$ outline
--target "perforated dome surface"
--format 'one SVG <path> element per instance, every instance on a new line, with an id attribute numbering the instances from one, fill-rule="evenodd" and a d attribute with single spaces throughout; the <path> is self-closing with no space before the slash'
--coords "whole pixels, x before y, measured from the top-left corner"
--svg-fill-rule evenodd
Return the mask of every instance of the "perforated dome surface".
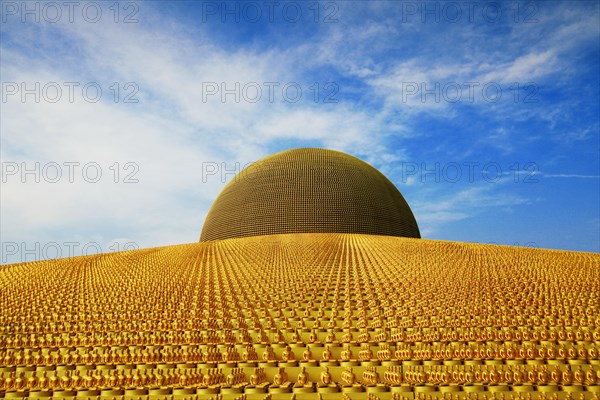
<path id="1" fill-rule="evenodd" d="M 411 209 L 400 192 L 386 177 L 373 167 L 357 158 L 341 152 L 314 148 L 300 148 L 277 153 L 254 163 L 239 173 L 223 190 L 217 198 L 208 214 L 201 233 L 200 241 L 277 234 L 302 233 L 353 233 L 420 238 L 420 232 Z"/>

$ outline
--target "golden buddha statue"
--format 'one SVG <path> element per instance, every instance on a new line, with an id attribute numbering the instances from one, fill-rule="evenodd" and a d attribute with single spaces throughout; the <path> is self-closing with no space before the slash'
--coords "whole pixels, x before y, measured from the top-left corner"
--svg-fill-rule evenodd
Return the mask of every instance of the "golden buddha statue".
<path id="1" fill-rule="evenodd" d="M 251 374 L 249 382 L 251 386 L 256 386 L 260 383 L 259 378 L 258 368 L 255 368 L 254 372 Z"/>
<path id="2" fill-rule="evenodd" d="M 230 371 L 226 378 L 226 383 L 229 387 L 230 386 L 234 385 L 235 382 L 235 378 L 233 374 L 233 371 Z"/>
<path id="3" fill-rule="evenodd" d="M 264 361 L 271 361 L 276 359 L 276 356 L 271 346 L 269 345 L 267 345 L 264 352 L 262 356 Z"/>
<path id="4" fill-rule="evenodd" d="M 351 367 L 347 367 L 342 373 L 341 377 L 344 386 L 351 386 L 355 384 L 356 380 L 355 376 Z"/>
<path id="5" fill-rule="evenodd" d="M 327 366 L 323 367 L 323 370 L 320 375 L 320 384 L 323 386 L 327 386 L 331 384 L 332 383 L 332 379 L 331 375 Z"/>
<path id="6" fill-rule="evenodd" d="M 103 380 L 104 380 L 101 370 L 96 370 L 94 371 L 93 376 L 93 384 L 92 386 L 96 388 L 99 388 L 103 386 Z"/>
<path id="7" fill-rule="evenodd" d="M 561 382 L 562 376 L 562 374 L 560 368 L 558 364 L 555 364 L 553 369 L 551 373 L 550 374 L 550 384 L 553 385 L 557 385 Z"/>
<path id="8" fill-rule="evenodd" d="M 568 359 L 576 359 L 578 354 L 577 351 L 573 345 L 570 345 L 567 349 L 567 355 Z"/>
<path id="9" fill-rule="evenodd" d="M 496 365 L 494 365 L 488 375 L 489 383 L 491 385 L 497 385 L 501 382 L 502 376 L 498 371 Z"/>
<path id="10" fill-rule="evenodd" d="M 466 385 L 473 385 L 475 382 L 475 374 L 473 368 L 473 366 L 469 366 L 468 370 L 465 371 L 464 376 L 464 381 Z M 421 378 L 420 381 L 422 380 Z"/>
<path id="11" fill-rule="evenodd" d="M 4 390 L 9 391 L 13 390 L 14 386 L 15 376 L 15 372 L 10 372 L 7 377 L 3 379 L 3 386 Z"/>
<path id="12" fill-rule="evenodd" d="M 585 373 L 583 372 L 582 367 L 580 364 L 574 374 L 574 384 L 578 385 L 582 385 L 585 383 L 586 379 Z"/>
<path id="13" fill-rule="evenodd" d="M 347 343 L 345 343 L 342 351 L 340 354 L 340 356 L 341 360 L 346 361 L 347 361 L 351 360 L 353 356 L 352 351 Z"/>
<path id="14" fill-rule="evenodd" d="M 360 352 L 359 353 L 359 359 L 362 361 L 367 361 L 372 359 L 373 357 L 373 353 L 371 348 L 368 343 L 362 343 Z"/>
<path id="15" fill-rule="evenodd" d="M 283 383 L 288 381 L 287 373 L 286 373 L 284 368 L 280 367 L 278 371 L 274 376 L 273 383 L 276 386 L 281 386 Z"/>
<path id="16" fill-rule="evenodd" d="M 567 385 L 571 385 L 573 382 L 573 374 L 571 369 L 568 365 L 562 373 L 562 384 Z"/>
<path id="17" fill-rule="evenodd" d="M 303 353 L 303 360 L 305 361 L 309 361 L 313 359 L 311 349 L 310 351 L 310 346 L 307 345 L 305 350 Z"/>
<path id="18" fill-rule="evenodd" d="M 299 331 L 295 330 L 293 334 L 292 335 L 292 342 L 298 343 L 302 343 L 301 338 Z"/>
<path id="19" fill-rule="evenodd" d="M 341 341 L 345 343 L 351 342 L 352 341 L 352 337 L 351 333 L 349 329 L 346 329 L 346 330 L 342 336 Z"/>
<path id="20" fill-rule="evenodd" d="M 530 369 L 527 373 L 527 383 L 530 384 L 534 384 L 537 382 L 538 374 L 537 367 L 536 365 L 532 365 Z"/>
<path id="21" fill-rule="evenodd" d="M 547 385 L 549 382 L 550 376 L 548 371 L 548 367 L 546 364 L 542 365 L 538 373 L 537 380 L 539 385 Z"/>
<path id="22" fill-rule="evenodd" d="M 285 339 L 281 330 L 278 330 L 274 335 L 274 339 L 275 343 L 284 343 L 285 341 Z"/>
<path id="23" fill-rule="evenodd" d="M 282 360 L 287 362 L 289 361 L 293 361 L 295 360 L 295 356 L 293 352 L 289 346 L 286 346 L 282 354 Z"/>
<path id="24" fill-rule="evenodd" d="M 595 346 L 590 346 L 588 350 L 588 357 L 590 360 L 594 360 L 598 358 L 598 351 Z"/>
<path id="25" fill-rule="evenodd" d="M 326 345 L 325 349 L 322 353 L 322 360 L 325 361 L 330 361 L 331 357 L 332 357 L 332 353 L 330 349 L 329 345 Z"/>
<path id="26" fill-rule="evenodd" d="M 38 383 L 39 381 L 37 376 L 36 375 L 36 371 L 33 371 L 31 375 L 27 380 L 26 388 L 29 390 L 32 390 L 37 388 L 38 387 Z"/>
<path id="27" fill-rule="evenodd" d="M 585 383 L 590 386 L 597 385 L 599 380 L 598 378 L 598 374 L 596 373 L 592 367 L 589 367 L 587 373 L 586 371 L 586 376 Z"/>
<path id="28" fill-rule="evenodd" d="M 513 376 L 512 381 L 515 385 L 522 385 L 524 382 L 525 377 L 522 369 L 517 366 L 516 366 L 513 372 Z"/>
<path id="29" fill-rule="evenodd" d="M 14 380 L 13 388 L 18 391 L 23 390 L 26 388 L 27 383 L 24 374 L 25 376 L 24 372 L 19 372 L 15 379 Z"/>
<path id="30" fill-rule="evenodd" d="M 48 388 L 48 384 L 49 384 L 46 371 L 43 371 L 41 376 L 38 378 L 37 383 L 37 388 L 39 388 L 41 390 L 45 390 Z"/>
<path id="31" fill-rule="evenodd" d="M 66 370 L 62 377 L 60 379 L 60 388 L 64 390 L 68 390 L 71 389 L 71 380 L 70 371 L 68 370 Z"/>

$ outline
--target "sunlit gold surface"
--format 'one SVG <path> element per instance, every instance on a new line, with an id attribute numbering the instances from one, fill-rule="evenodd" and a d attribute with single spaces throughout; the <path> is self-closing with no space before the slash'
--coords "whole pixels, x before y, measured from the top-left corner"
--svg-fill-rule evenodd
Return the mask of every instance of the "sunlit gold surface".
<path id="1" fill-rule="evenodd" d="M 370 399 L 457 398 L 590 399 L 598 396 L 600 333 L 600 255 L 595 254 L 354 234 L 289 234 L 224 240 L 59 260 L 10 265 L 0 268 L 0 392 L 6 397 L 30 396 L 128 398 L 245 398 L 302 399 L 332 398 Z"/>
<path id="2" fill-rule="evenodd" d="M 411 209 L 398 189 L 380 172 L 368 164 L 350 155 L 336 151 L 316 148 L 300 148 L 277 153 L 257 161 L 239 173 L 223 190 L 214 203 L 203 226 L 201 241 L 275 234 L 300 233 L 357 233 L 420 238 L 420 233 Z"/>

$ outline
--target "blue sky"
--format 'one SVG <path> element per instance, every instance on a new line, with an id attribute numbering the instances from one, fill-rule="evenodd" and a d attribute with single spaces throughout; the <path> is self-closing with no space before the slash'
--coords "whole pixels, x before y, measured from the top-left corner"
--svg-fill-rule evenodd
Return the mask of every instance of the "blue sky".
<path id="1" fill-rule="evenodd" d="M 204 2 L 200 1 L 76 2 L 72 9 L 61 2 L 1 2 L 1 147 L 2 169 L 1 213 L 2 264 L 130 248 L 143 248 L 197 241 L 205 216 L 218 193 L 239 168 L 272 153 L 294 147 L 325 147 L 347 152 L 371 163 L 395 183 L 412 207 L 424 238 L 600 252 L 600 85 L 599 78 L 600 14 L 598 1 L 480 2 L 345 1 L 341 2 Z"/>

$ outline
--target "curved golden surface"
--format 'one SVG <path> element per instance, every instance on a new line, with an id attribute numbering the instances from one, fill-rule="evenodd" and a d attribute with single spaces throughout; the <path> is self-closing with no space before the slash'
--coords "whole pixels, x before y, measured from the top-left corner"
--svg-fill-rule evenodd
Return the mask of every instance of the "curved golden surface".
<path id="1" fill-rule="evenodd" d="M 421 238 L 417 223 L 409 206 L 397 188 L 380 172 L 368 164 L 350 155 L 336 151 L 316 148 L 303 148 L 280 152 L 262 159 L 241 171 L 223 190 L 214 203 L 208 214 L 202 230 L 200 241 L 275 234 L 298 233 L 354 233 Z"/>
<path id="2" fill-rule="evenodd" d="M 174 398 L 225 399 L 305 398 L 398 399 L 456 398 L 591 399 L 600 392 L 600 258 L 598 254 L 355 234 L 289 234 L 242 238 L 4 266 L 0 270 L 0 393 L 10 397 Z"/>

